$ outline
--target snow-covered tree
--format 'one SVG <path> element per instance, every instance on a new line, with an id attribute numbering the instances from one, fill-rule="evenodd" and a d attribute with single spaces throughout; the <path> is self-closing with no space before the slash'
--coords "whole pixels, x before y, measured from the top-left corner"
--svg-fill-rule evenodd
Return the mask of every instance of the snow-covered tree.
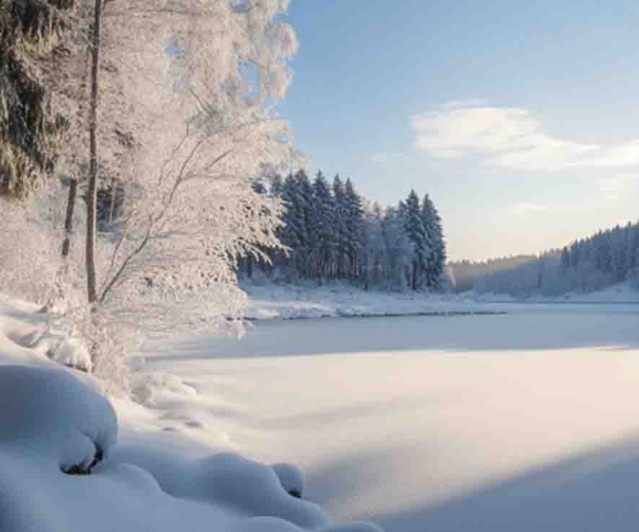
<path id="1" fill-rule="evenodd" d="M 314 239 L 315 243 L 312 256 L 314 276 L 321 281 L 327 277 L 332 273 L 335 250 L 336 235 L 334 230 L 335 202 L 331 192 L 331 188 L 323 173 L 319 171 L 314 181 L 313 188 L 312 230 L 315 236 Z"/>
<path id="2" fill-rule="evenodd" d="M 422 218 L 426 235 L 426 239 L 429 245 L 425 269 L 426 286 L 430 289 L 438 289 L 442 287 L 442 277 L 444 272 L 447 259 L 446 248 L 441 220 L 438 212 L 434 204 L 427 193 L 422 201 Z"/>
<path id="3" fill-rule="evenodd" d="M 400 208 L 389 207 L 386 211 L 382 224 L 382 231 L 385 247 L 385 268 L 386 288 L 395 291 L 401 291 L 410 285 L 410 276 L 414 253 L 414 247 L 407 233 L 404 219 Z"/>
<path id="4" fill-rule="evenodd" d="M 345 248 L 348 261 L 348 274 L 351 280 L 355 282 L 358 276 L 358 252 L 360 248 L 360 244 L 361 228 L 363 223 L 364 215 L 362 200 L 355 188 L 350 178 L 345 181 L 344 192 L 345 220 Z"/>
<path id="5" fill-rule="evenodd" d="M 432 246 L 423 219 L 420 205 L 419 198 L 414 190 L 412 190 L 407 198 L 403 210 L 404 222 L 407 234 L 413 245 L 414 253 L 411 268 L 411 280 L 410 284 L 413 291 L 421 287 L 422 275 L 426 269 L 431 252 Z"/>
<path id="6" fill-rule="evenodd" d="M 338 278 L 342 278 L 347 275 L 348 253 L 348 228 L 347 224 L 348 216 L 348 209 L 346 199 L 346 195 L 343 182 L 338 173 L 333 180 L 333 194 L 335 202 L 335 215 L 334 224 L 336 236 L 336 274 Z"/>

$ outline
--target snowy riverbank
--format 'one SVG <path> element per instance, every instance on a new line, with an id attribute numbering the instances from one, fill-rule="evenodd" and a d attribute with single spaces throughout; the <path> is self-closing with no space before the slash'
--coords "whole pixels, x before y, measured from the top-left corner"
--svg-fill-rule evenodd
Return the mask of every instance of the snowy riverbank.
<path id="1" fill-rule="evenodd" d="M 444 316 L 461 316 L 509 313 L 510 307 L 501 303 L 580 304 L 639 304 L 639 291 L 632 288 L 629 283 L 622 283 L 597 292 L 585 293 L 575 292 L 555 297 L 536 296 L 525 298 L 493 293 L 433 294 L 409 292 L 397 293 L 361 290 L 346 284 L 335 283 L 322 286 L 264 283 L 253 283 L 245 282 L 241 285 L 249 300 L 244 314 L 249 321 L 311 319 L 315 318 L 356 317 Z"/>
<path id="2" fill-rule="evenodd" d="M 411 316 L 437 316 L 490 314 L 503 312 L 486 303 L 469 298 L 451 295 L 417 293 L 413 292 L 395 293 L 361 290 L 345 284 L 333 284 L 322 286 L 311 286 L 242 283 L 242 288 L 248 295 L 249 300 L 245 315 L 247 319 L 257 321 L 275 319 L 290 320 L 333 317 L 388 317 Z"/>

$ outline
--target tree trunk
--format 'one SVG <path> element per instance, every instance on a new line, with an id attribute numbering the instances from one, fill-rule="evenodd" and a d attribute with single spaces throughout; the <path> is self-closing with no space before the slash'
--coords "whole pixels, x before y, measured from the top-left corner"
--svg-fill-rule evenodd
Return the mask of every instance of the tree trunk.
<path id="1" fill-rule="evenodd" d="M 91 90 L 89 125 L 90 149 L 90 159 L 87 194 L 86 200 L 87 206 L 86 262 L 88 297 L 89 303 L 94 304 L 98 299 L 97 292 L 95 254 L 97 211 L 97 174 L 98 170 L 97 149 L 97 112 L 99 89 L 98 79 L 100 58 L 102 12 L 102 0 L 95 0 L 92 41 Z"/>
<path id="2" fill-rule="evenodd" d="M 70 244 L 71 234 L 73 230 L 73 217 L 78 183 L 76 179 L 71 179 L 68 197 L 65 222 L 65 236 L 62 247 L 62 257 L 66 259 L 68 257 L 70 250 Z"/>

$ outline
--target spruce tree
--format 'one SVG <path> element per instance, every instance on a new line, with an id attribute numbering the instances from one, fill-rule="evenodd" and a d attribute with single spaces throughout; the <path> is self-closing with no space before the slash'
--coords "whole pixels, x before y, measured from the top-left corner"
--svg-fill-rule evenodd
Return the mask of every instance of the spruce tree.
<path id="1" fill-rule="evenodd" d="M 358 272 L 358 253 L 360 246 L 359 240 L 364 211 L 362 205 L 362 198 L 358 195 L 349 177 L 345 183 L 346 227 L 346 250 L 348 259 L 349 271 L 349 278 L 353 281 L 357 280 Z"/>
<path id="2" fill-rule="evenodd" d="M 441 288 L 442 277 L 444 273 L 447 258 L 446 249 L 440 215 L 428 194 L 426 194 L 422 204 L 422 217 L 426 233 L 428 246 L 427 259 L 425 270 L 426 284 L 429 289 L 437 289 Z"/>
<path id="3" fill-rule="evenodd" d="M 335 203 L 335 244 L 336 278 L 343 278 L 347 276 L 348 250 L 348 230 L 347 226 L 348 212 L 344 185 L 339 175 L 336 175 L 333 182 L 333 195 Z"/>
<path id="4" fill-rule="evenodd" d="M 336 240 L 334 228 L 335 202 L 331 192 L 331 187 L 320 169 L 314 181 L 313 188 L 312 229 L 314 236 L 314 244 L 312 256 L 312 268 L 314 276 L 321 281 L 330 275 Z"/>
<path id="5" fill-rule="evenodd" d="M 420 205 L 419 198 L 414 190 L 411 191 L 405 203 L 404 212 L 405 217 L 404 221 L 407 234 L 413 245 L 414 249 L 414 255 L 411 270 L 411 290 L 417 290 L 421 285 L 421 279 L 427 265 L 431 250 L 422 215 Z"/>

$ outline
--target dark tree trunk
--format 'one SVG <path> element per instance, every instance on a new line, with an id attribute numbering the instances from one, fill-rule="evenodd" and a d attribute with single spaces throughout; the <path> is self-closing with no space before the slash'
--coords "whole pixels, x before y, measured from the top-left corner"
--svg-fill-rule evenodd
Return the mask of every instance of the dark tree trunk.
<path id="1" fill-rule="evenodd" d="M 65 236 L 62 247 L 62 255 L 65 259 L 68 257 L 70 250 L 70 241 L 73 228 L 73 217 L 78 183 L 76 179 L 72 179 L 70 183 L 65 222 Z"/>
<path id="2" fill-rule="evenodd" d="M 102 0 L 95 0 L 95 4 L 92 37 L 91 91 L 89 125 L 90 157 L 87 197 L 86 196 L 87 208 L 86 260 L 88 299 L 91 304 L 98 301 L 96 277 L 95 252 L 97 212 L 97 175 L 98 171 L 97 140 L 97 112 L 99 89 L 98 77 L 99 73 L 101 38 L 102 6 Z"/>

